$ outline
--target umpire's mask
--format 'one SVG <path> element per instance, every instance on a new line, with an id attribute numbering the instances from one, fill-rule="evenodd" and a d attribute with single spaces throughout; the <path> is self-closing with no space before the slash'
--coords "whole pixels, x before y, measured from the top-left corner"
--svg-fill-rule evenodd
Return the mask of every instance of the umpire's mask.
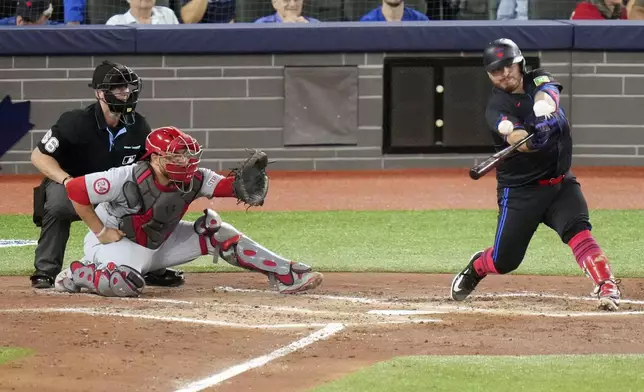
<path id="1" fill-rule="evenodd" d="M 140 92 L 142 88 L 142 81 L 134 71 L 126 66 L 108 61 L 105 61 L 96 67 L 93 75 L 92 82 L 89 86 L 104 93 L 104 101 L 112 113 L 121 115 L 121 120 L 127 125 L 133 124 L 135 120 L 135 109 L 137 105 Z"/>

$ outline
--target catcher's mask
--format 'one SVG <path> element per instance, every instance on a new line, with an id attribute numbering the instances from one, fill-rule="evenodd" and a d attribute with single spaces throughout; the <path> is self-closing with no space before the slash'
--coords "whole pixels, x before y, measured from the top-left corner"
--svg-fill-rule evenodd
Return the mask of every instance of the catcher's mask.
<path id="1" fill-rule="evenodd" d="M 203 152 L 198 142 L 193 138 L 175 127 L 169 126 L 155 129 L 146 137 L 146 152 L 142 159 L 146 158 L 153 154 L 159 155 L 160 161 L 160 166 L 163 171 L 165 176 L 182 192 L 191 192 L 193 185 L 193 178 L 199 167 L 200 159 Z"/>
<path id="2" fill-rule="evenodd" d="M 107 105 L 110 111 L 115 114 L 121 115 L 121 120 L 127 125 L 133 124 L 135 120 L 135 111 L 142 86 L 142 81 L 132 69 L 124 65 L 107 61 L 105 61 L 96 67 L 93 75 L 92 82 L 89 86 L 98 91 L 102 91 L 104 96 L 103 100 Z"/>
<path id="3" fill-rule="evenodd" d="M 513 64 L 519 63 L 522 74 L 526 72 L 526 63 L 521 51 L 515 42 L 506 38 L 501 38 L 491 42 L 485 47 L 483 55 L 483 61 L 486 72 L 492 72 Z"/>

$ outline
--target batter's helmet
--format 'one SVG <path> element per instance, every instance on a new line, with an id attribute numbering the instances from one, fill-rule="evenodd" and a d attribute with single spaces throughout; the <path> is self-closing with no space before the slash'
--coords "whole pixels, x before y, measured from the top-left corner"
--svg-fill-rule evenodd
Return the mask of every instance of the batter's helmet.
<path id="1" fill-rule="evenodd" d="M 200 159 L 203 151 L 197 140 L 173 126 L 168 126 L 155 129 L 146 137 L 146 152 L 141 159 L 144 159 L 155 153 L 165 158 L 165 163 L 163 168 L 166 172 L 169 179 L 178 185 L 180 190 L 187 192 L 191 189 L 192 180 L 199 167 Z M 185 186 L 190 185 L 189 189 Z"/>
<path id="2" fill-rule="evenodd" d="M 121 114 L 124 123 L 130 125 L 134 123 L 135 119 L 135 109 L 137 105 L 140 92 L 142 88 L 142 81 L 134 71 L 126 66 L 108 61 L 104 61 L 95 68 L 92 79 L 92 83 L 88 85 L 96 90 L 104 91 L 104 99 L 109 109 L 112 113 Z M 114 88 L 129 87 L 129 94 L 126 101 L 119 100 L 112 91 Z"/>
<path id="3" fill-rule="evenodd" d="M 511 40 L 506 38 L 502 38 L 493 41 L 488 44 L 484 50 L 483 57 L 484 66 L 486 71 L 490 72 L 516 63 L 520 63 L 521 72 L 525 72 L 525 60 L 518 46 Z"/>

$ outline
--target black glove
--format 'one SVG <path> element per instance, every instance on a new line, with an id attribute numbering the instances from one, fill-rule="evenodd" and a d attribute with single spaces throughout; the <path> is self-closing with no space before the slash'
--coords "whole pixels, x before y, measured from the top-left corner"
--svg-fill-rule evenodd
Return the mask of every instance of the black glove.
<path id="1" fill-rule="evenodd" d="M 268 164 L 268 158 L 265 152 L 258 150 L 252 150 L 251 156 L 238 167 L 232 170 L 231 174 L 235 176 L 232 184 L 234 195 L 240 203 L 246 204 L 250 206 L 262 206 L 267 195 L 269 183 L 267 174 L 265 170 Z"/>

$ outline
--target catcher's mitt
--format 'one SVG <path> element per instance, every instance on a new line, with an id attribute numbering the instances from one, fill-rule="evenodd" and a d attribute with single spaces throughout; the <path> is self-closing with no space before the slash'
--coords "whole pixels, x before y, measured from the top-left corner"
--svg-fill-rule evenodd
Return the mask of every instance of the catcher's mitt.
<path id="1" fill-rule="evenodd" d="M 232 184 L 234 195 L 238 200 L 238 203 L 243 203 L 252 206 L 262 206 L 268 191 L 269 181 L 265 170 L 268 164 L 268 158 L 265 152 L 261 150 L 251 150 L 251 156 L 244 161 L 241 165 L 236 168 L 232 169 L 231 175 L 235 177 Z"/>

